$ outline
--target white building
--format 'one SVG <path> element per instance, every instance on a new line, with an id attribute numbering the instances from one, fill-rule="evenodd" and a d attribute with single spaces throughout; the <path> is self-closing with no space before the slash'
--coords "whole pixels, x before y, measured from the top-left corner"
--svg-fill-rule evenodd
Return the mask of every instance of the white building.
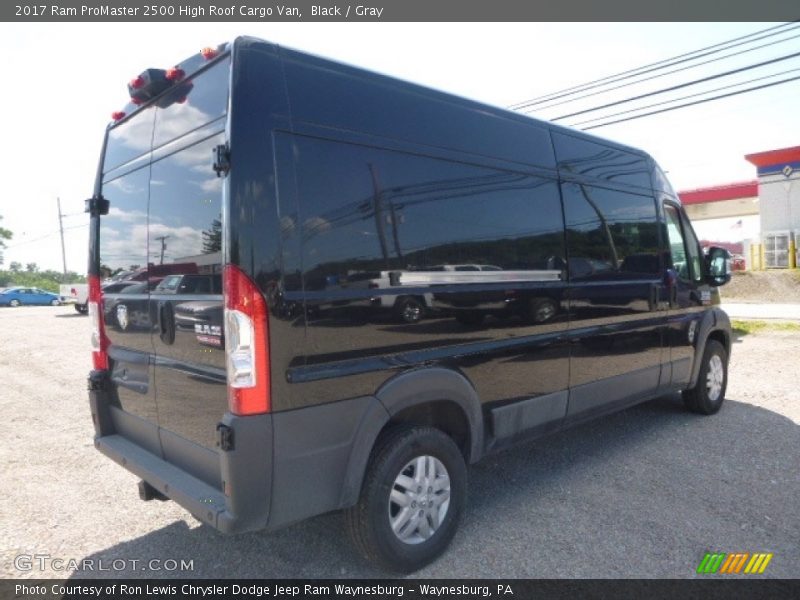
<path id="1" fill-rule="evenodd" d="M 756 166 L 758 179 L 754 180 L 683 191 L 679 195 L 700 239 L 712 245 L 720 245 L 745 257 L 748 269 L 779 268 L 793 268 L 800 265 L 798 250 L 800 243 L 800 146 L 745 155 L 745 159 Z"/>
<path id="2" fill-rule="evenodd" d="M 764 267 L 777 268 L 795 267 L 799 264 L 797 250 L 800 245 L 800 146 L 746 155 L 745 159 L 757 167 L 761 226 L 760 242 L 763 246 Z"/>

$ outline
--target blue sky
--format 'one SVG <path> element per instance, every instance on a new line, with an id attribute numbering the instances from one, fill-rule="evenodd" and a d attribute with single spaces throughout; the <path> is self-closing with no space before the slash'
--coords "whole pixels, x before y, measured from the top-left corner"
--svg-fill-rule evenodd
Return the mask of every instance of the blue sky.
<path id="1" fill-rule="evenodd" d="M 5 253 L 5 261 L 36 262 L 43 268 L 61 268 L 56 199 L 60 196 L 65 219 L 68 268 L 84 271 L 88 244 L 82 200 L 91 195 L 103 131 L 111 113 L 126 104 L 126 82 L 147 67 L 167 67 L 202 48 L 246 34 L 502 107 L 769 27 L 769 23 L 589 24 L 538 24 L 320 23 L 34 24 L 0 24 L 0 48 L 5 59 L 0 65 L 4 92 L 0 97 L 0 107 L 7 119 L 6 142 L 0 151 L 5 177 L 4 193 L 0 198 L 1 223 L 16 234 Z M 796 110 L 800 81 L 745 95 L 594 130 L 596 134 L 645 149 L 659 161 L 678 190 L 756 178 L 754 168 L 742 158 L 744 154 L 800 144 L 800 111 Z M 800 41 L 794 40 L 618 92 L 621 96 L 639 93 L 798 51 Z M 738 77 L 748 79 L 800 66 L 799 58 Z M 531 116 L 554 118 L 574 105 L 537 112 Z M 721 80 L 706 87 L 725 85 L 730 80 Z"/>

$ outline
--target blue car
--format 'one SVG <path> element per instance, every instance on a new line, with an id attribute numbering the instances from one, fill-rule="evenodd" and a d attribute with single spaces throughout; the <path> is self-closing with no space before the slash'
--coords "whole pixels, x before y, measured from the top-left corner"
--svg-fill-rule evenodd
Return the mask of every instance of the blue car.
<path id="1" fill-rule="evenodd" d="M 58 295 L 36 288 L 16 287 L 10 288 L 0 292 L 0 306 L 40 305 L 51 305 L 56 306 L 62 304 Z"/>

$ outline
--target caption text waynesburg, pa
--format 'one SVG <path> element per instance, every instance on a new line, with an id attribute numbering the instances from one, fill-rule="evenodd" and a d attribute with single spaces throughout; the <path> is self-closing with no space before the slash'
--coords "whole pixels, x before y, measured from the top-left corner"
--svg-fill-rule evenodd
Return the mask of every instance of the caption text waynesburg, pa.
<path id="1" fill-rule="evenodd" d="M 406 594 L 445 598 L 452 597 L 485 598 L 495 596 L 502 597 L 515 596 L 510 584 L 500 583 L 495 586 L 472 584 L 437 583 L 433 584 L 392 584 L 372 583 L 368 584 L 338 583 L 328 585 L 318 584 L 251 584 L 221 584 L 217 583 L 199 584 L 190 583 L 176 584 L 163 582 L 138 584 L 118 583 L 101 584 L 65 583 L 42 585 L 17 584 L 14 591 L 17 597 L 33 596 L 44 597 L 51 595 L 59 597 L 81 598 L 170 596 L 200 598 L 216 598 L 237 596 L 251 598 L 274 597 L 302 597 L 317 596 L 330 598 L 374 596 L 381 598 L 403 598 Z"/>

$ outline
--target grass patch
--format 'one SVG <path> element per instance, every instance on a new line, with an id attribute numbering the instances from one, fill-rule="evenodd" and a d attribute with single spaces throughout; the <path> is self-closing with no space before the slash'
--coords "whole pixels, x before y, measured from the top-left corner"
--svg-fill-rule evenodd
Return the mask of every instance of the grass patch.
<path id="1" fill-rule="evenodd" d="M 779 331 L 794 332 L 800 333 L 800 323 L 780 321 L 748 320 L 732 320 L 732 329 L 733 333 L 740 336 L 765 332 Z"/>

